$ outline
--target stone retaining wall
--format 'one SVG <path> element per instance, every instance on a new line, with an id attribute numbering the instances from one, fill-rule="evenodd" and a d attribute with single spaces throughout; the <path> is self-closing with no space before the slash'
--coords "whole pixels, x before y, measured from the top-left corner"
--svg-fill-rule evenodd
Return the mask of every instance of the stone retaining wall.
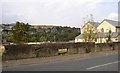
<path id="1" fill-rule="evenodd" d="M 68 49 L 67 53 L 65 54 L 80 54 L 92 52 L 106 51 L 111 50 L 117 50 L 119 49 L 120 51 L 120 42 L 108 43 L 102 43 L 96 44 L 93 42 L 81 42 L 79 43 L 49 43 L 37 45 L 5 45 L 6 50 L 4 54 L 3 55 L 3 60 L 7 60 L 22 59 L 26 58 L 41 57 L 46 57 L 59 55 L 58 52 L 59 49 Z"/>

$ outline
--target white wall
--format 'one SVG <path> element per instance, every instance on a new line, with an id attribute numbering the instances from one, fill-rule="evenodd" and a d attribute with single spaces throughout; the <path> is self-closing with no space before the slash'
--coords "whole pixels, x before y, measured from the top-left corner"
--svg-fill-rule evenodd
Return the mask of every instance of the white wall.
<path id="1" fill-rule="evenodd" d="M 112 32 L 116 32 L 116 27 L 112 25 L 106 21 L 102 22 L 97 28 L 97 30 L 101 30 L 103 27 L 105 33 L 106 32 L 107 32 L 111 29 Z"/>

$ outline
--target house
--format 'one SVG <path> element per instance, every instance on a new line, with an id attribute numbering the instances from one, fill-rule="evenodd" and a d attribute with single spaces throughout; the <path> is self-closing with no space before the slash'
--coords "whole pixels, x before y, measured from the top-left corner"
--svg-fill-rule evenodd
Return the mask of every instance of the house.
<path id="1" fill-rule="evenodd" d="M 10 42 L 6 41 L 11 38 L 7 35 L 13 34 L 12 33 L 12 27 L 15 26 L 15 23 L 11 23 L 13 24 L 3 24 L 1 25 L 2 29 L 1 34 L 2 34 L 1 39 L 2 44 L 10 44 Z M 7 40 L 6 38 L 7 36 Z"/>
<path id="2" fill-rule="evenodd" d="M 104 33 L 109 31 L 110 29 L 112 32 L 116 32 L 120 31 L 120 26 L 118 26 L 118 21 L 108 20 L 109 19 L 104 19 L 97 28 L 98 32 L 104 32 Z"/>
<path id="3" fill-rule="evenodd" d="M 110 31 L 111 31 L 111 35 L 110 33 L 111 37 L 111 41 L 114 42 L 119 42 L 120 40 L 120 24 L 119 26 L 118 21 L 108 20 L 109 19 L 104 19 L 97 28 L 98 32 L 97 37 L 97 42 L 95 43 L 105 43 L 107 39 L 108 33 Z"/>
<path id="4" fill-rule="evenodd" d="M 2 24 L 2 30 L 3 28 L 2 33 L 3 34 L 12 34 L 12 27 L 16 25 L 14 23 L 12 24 Z"/>
<path id="5" fill-rule="evenodd" d="M 84 34 L 83 36 L 84 32 L 86 32 L 91 33 L 89 32 L 92 31 L 94 32 L 92 33 L 97 33 L 97 27 L 100 25 L 98 24 L 100 23 L 96 22 L 91 21 L 93 22 L 89 21 L 88 22 L 84 24 L 84 25 L 81 29 L 81 34 L 76 37 L 75 38 L 75 42 L 85 42 L 84 38 Z M 88 31 L 86 31 L 86 30 L 87 30 Z"/>
<path id="6" fill-rule="evenodd" d="M 83 31 L 81 31 L 82 33 L 76 37 L 75 38 L 75 42 L 87 42 L 89 41 L 84 41 L 84 37 L 83 33 L 85 29 L 86 31 L 86 27 L 90 26 L 88 27 L 92 28 L 91 27 L 95 30 L 97 30 L 92 32 L 96 35 L 94 36 L 96 40 L 95 40 L 91 42 L 99 43 L 103 43 L 107 42 L 108 36 L 109 35 L 110 35 L 111 41 L 114 42 L 119 42 L 120 40 L 120 24 L 119 26 L 118 21 L 108 20 L 110 19 L 104 19 L 101 23 L 91 22 L 89 22 L 84 25 L 81 30 Z M 90 28 L 88 32 L 91 30 Z M 111 31 L 111 33 L 108 32 Z"/>
<path id="7" fill-rule="evenodd" d="M 89 21 L 86 23 L 85 24 L 81 29 L 81 35 L 87 27 L 94 29 L 98 29 L 96 28 L 100 25 L 99 24 L 98 22 L 93 22 Z M 95 30 L 94 34 L 96 32 Z M 89 28 L 89 30 L 90 30 L 90 29 Z"/>

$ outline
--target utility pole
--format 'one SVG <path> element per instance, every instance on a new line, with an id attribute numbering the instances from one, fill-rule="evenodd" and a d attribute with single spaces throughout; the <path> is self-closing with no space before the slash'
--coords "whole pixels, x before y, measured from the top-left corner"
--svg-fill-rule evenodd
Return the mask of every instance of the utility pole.
<path id="1" fill-rule="evenodd" d="M 0 23 L 0 44 L 2 44 L 2 25 Z"/>

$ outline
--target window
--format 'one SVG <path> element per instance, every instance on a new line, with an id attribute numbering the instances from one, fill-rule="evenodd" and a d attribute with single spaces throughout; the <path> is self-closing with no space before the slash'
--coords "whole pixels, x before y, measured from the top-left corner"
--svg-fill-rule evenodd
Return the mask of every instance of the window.
<path id="1" fill-rule="evenodd" d="M 101 32 L 104 32 L 104 29 L 102 27 Z"/>
<path id="2" fill-rule="evenodd" d="M 106 32 L 109 32 L 109 29 L 106 29 Z"/>

